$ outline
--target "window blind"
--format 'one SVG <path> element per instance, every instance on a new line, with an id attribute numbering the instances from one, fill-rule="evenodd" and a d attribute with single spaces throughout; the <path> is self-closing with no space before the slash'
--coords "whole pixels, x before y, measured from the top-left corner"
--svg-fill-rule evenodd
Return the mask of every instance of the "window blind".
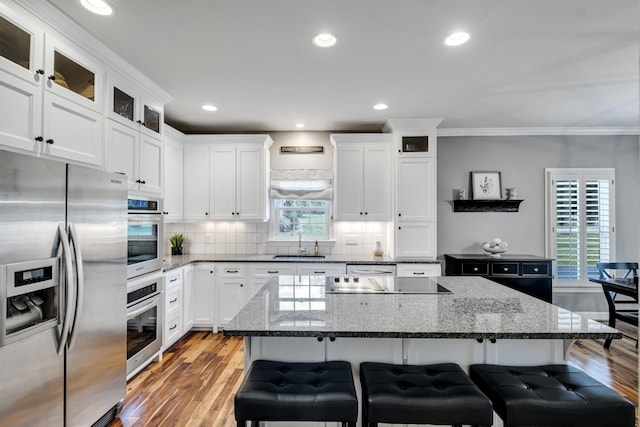
<path id="1" fill-rule="evenodd" d="M 270 193 L 272 198 L 277 199 L 300 200 L 332 200 L 332 192 L 333 170 L 329 169 L 273 169 L 271 173 Z"/>

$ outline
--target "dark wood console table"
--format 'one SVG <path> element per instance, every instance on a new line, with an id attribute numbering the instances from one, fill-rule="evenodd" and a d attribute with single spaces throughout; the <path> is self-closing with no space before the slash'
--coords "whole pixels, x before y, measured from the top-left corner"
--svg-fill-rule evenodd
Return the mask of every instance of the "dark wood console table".
<path id="1" fill-rule="evenodd" d="M 532 255 L 502 254 L 500 258 L 494 258 L 484 254 L 445 254 L 445 275 L 450 276 L 481 276 L 501 284 L 546 301 L 552 304 L 552 259 Z"/>

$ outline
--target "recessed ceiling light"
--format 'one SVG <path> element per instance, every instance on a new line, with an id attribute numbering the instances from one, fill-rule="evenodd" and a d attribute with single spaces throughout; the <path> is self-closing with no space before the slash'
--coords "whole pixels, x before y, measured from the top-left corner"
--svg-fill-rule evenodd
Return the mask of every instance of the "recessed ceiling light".
<path id="1" fill-rule="evenodd" d="M 336 36 L 332 34 L 328 33 L 320 33 L 313 38 L 312 41 L 313 44 L 318 47 L 330 47 L 336 44 L 337 40 Z"/>
<path id="2" fill-rule="evenodd" d="M 469 40 L 470 36 L 470 34 L 466 32 L 457 32 L 449 35 L 445 40 L 445 44 L 449 46 L 456 46 L 461 45 L 465 43 Z"/>
<path id="3" fill-rule="evenodd" d="M 295 126 L 295 127 L 300 129 L 305 127 L 306 126 L 302 123 L 297 123 Z"/>
<path id="4" fill-rule="evenodd" d="M 206 111 L 216 111 L 219 109 L 216 106 L 208 104 L 205 104 L 204 106 L 203 104 L 201 108 Z"/>
<path id="5" fill-rule="evenodd" d="M 86 9 L 96 14 L 105 16 L 112 15 L 114 11 L 113 7 L 109 5 L 106 1 L 102 0 L 80 0 L 81 5 Z"/>
<path id="6" fill-rule="evenodd" d="M 383 103 L 380 103 L 375 105 L 372 107 L 376 110 L 386 110 L 388 107 L 388 105 Z"/>

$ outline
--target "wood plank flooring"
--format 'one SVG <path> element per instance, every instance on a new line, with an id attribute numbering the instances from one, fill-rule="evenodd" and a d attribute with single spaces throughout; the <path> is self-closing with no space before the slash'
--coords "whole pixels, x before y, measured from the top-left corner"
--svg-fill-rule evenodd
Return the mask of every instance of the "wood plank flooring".
<path id="1" fill-rule="evenodd" d="M 241 338 L 229 337 L 209 332 L 191 332 L 165 353 L 161 362 L 153 363 L 129 381 L 123 410 L 118 418 L 107 427 L 235 427 L 233 412 L 233 397 L 242 379 L 243 367 L 243 342 Z M 636 404 L 638 400 L 638 353 L 635 340 L 627 338 L 614 340 L 609 350 L 603 349 L 603 340 L 579 340 L 574 345 L 568 362 L 582 369 L 602 383 L 611 387 Z M 637 328 L 620 323 L 619 328 L 625 334 L 637 337 Z"/>

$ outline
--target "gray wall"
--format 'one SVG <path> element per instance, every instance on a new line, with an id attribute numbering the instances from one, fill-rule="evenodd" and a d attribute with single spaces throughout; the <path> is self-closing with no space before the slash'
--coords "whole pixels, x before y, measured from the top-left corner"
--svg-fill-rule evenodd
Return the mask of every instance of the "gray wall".
<path id="1" fill-rule="evenodd" d="M 510 253 L 544 255 L 545 240 L 544 219 L 544 168 L 562 168 L 613 167 L 616 171 L 616 259 L 621 260 L 640 260 L 640 176 L 639 172 L 640 146 L 638 136 L 485 136 L 479 137 L 438 137 L 438 254 L 451 253 L 480 253 L 481 243 L 497 236 L 508 242 Z M 455 188 L 465 188 L 469 197 L 469 171 L 500 171 L 502 175 L 502 187 L 518 187 L 518 198 L 523 199 L 519 213 L 453 213 L 452 202 Z M 597 294 L 576 296 L 554 294 L 557 303 L 575 311 L 605 311 L 604 298 Z"/>

